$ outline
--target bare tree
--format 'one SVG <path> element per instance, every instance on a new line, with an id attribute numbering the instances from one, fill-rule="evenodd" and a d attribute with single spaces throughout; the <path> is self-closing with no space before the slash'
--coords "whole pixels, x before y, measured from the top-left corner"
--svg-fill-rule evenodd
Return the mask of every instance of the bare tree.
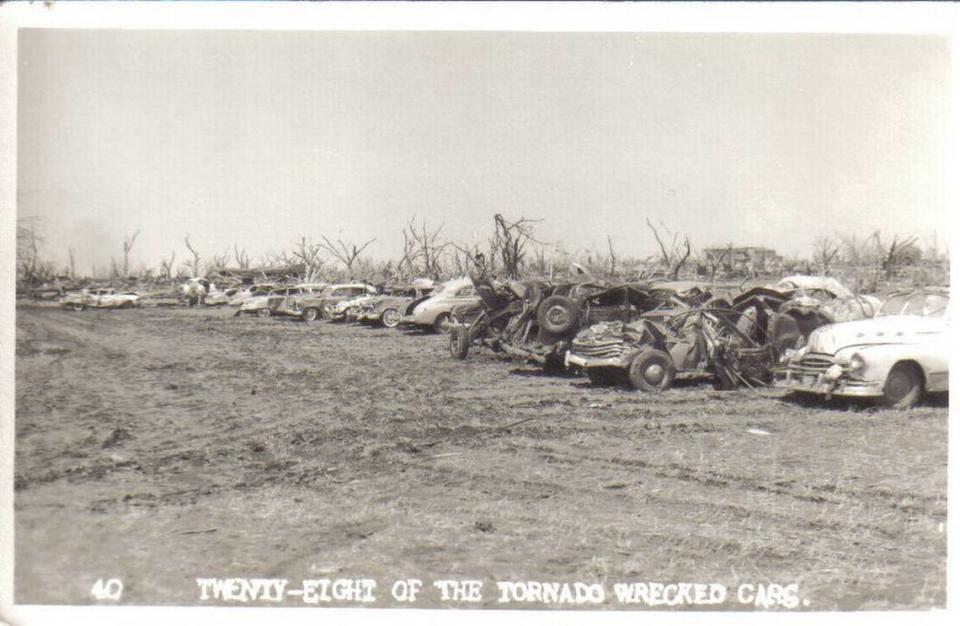
<path id="1" fill-rule="evenodd" d="M 608 250 L 610 266 L 609 270 L 611 277 L 616 275 L 616 270 L 618 257 L 617 256 L 609 233 L 607 236 Z"/>
<path id="2" fill-rule="evenodd" d="M 217 274 L 226 269 L 227 268 L 231 257 L 229 251 L 227 251 L 221 254 L 215 254 L 207 261 L 206 268 L 206 274 Z"/>
<path id="3" fill-rule="evenodd" d="M 899 235 L 894 235 L 889 244 L 883 240 L 879 231 L 872 235 L 878 255 L 879 266 L 878 270 L 882 271 L 886 280 L 892 279 L 900 269 L 918 261 L 921 255 L 920 251 L 916 244 L 917 238 L 913 236 L 903 238 Z"/>
<path id="4" fill-rule="evenodd" d="M 360 246 L 346 243 L 339 239 L 335 244 L 329 240 L 326 236 L 322 236 L 323 242 L 319 245 L 344 265 L 348 273 L 352 274 L 358 258 L 366 248 L 377 239 L 372 239 Z"/>
<path id="5" fill-rule="evenodd" d="M 435 230 L 429 230 L 424 220 L 417 228 L 414 217 L 408 224 L 403 230 L 404 244 L 404 259 L 413 273 L 419 273 L 423 276 L 438 279 L 442 273 L 442 261 L 443 251 L 452 244 L 448 242 L 441 243 L 440 238 L 443 227 L 443 223 Z"/>
<path id="6" fill-rule="evenodd" d="M 323 248 L 321 244 L 316 244 L 302 236 L 300 240 L 295 246 L 291 253 L 293 258 L 304 266 L 303 278 L 304 282 L 315 282 L 320 278 L 325 263 L 322 257 L 321 252 Z"/>
<path id="7" fill-rule="evenodd" d="M 251 259 L 244 249 L 240 249 L 235 241 L 234 246 L 234 260 L 238 268 L 243 269 L 249 269 L 251 263 Z"/>
<path id="8" fill-rule="evenodd" d="M 832 263 L 836 258 L 840 251 L 840 245 L 833 237 L 827 236 L 822 236 L 814 240 L 814 256 L 813 260 L 822 275 L 829 275 Z"/>
<path id="9" fill-rule="evenodd" d="M 44 242 L 40 232 L 39 218 L 35 216 L 17 217 L 17 243 L 16 254 L 18 283 L 23 283 L 27 285 L 32 285 L 42 283 L 46 277 L 45 265 L 40 259 L 40 245 Z"/>
<path id="10" fill-rule="evenodd" d="M 681 243 L 678 233 L 673 233 L 661 224 L 666 236 L 669 237 L 669 245 L 662 239 L 658 230 L 647 217 L 646 223 L 653 233 L 661 253 L 661 259 L 671 279 L 676 280 L 690 256 L 691 252 L 691 248 L 688 236 L 684 235 L 683 239 Z"/>
<path id="11" fill-rule="evenodd" d="M 500 260 L 504 274 L 508 277 L 514 279 L 519 278 L 526 254 L 526 247 L 529 242 L 541 243 L 533 237 L 533 224 L 539 221 L 522 217 L 515 221 L 509 221 L 500 213 L 494 215 L 495 228 L 493 237 L 491 241 L 491 251 Z"/>
<path id="12" fill-rule="evenodd" d="M 75 250 L 72 248 L 68 248 L 68 257 L 69 263 L 68 267 L 69 269 L 69 275 L 71 279 L 76 279 L 76 263 Z"/>
<path id="13" fill-rule="evenodd" d="M 133 246 L 140 231 L 138 230 L 131 235 L 124 238 L 123 245 L 123 261 L 122 272 L 124 277 L 129 276 L 129 254 Z"/>
<path id="14" fill-rule="evenodd" d="M 846 235 L 837 235 L 841 245 L 841 256 L 845 264 L 852 268 L 854 272 L 854 292 L 859 294 L 866 286 L 864 273 L 873 263 L 873 255 L 871 249 L 869 237 L 861 237 L 855 233 Z M 873 291 L 877 288 L 875 281 L 866 291 Z"/>
<path id="15" fill-rule="evenodd" d="M 189 270 L 190 270 L 192 277 L 199 277 L 201 256 L 197 250 L 191 245 L 189 233 L 185 237 L 185 245 L 192 256 L 192 260 L 184 261 L 183 266 Z"/>
<path id="16" fill-rule="evenodd" d="M 710 281 L 714 282 L 719 269 L 723 267 L 731 261 L 734 248 L 733 243 L 729 242 L 723 249 L 714 248 L 707 250 L 703 250 L 701 254 L 702 264 L 708 272 L 710 277 Z"/>
<path id="17" fill-rule="evenodd" d="M 176 255 L 175 251 L 172 251 L 169 260 L 165 259 L 161 259 L 161 278 L 169 279 L 173 277 L 173 271 Z"/>

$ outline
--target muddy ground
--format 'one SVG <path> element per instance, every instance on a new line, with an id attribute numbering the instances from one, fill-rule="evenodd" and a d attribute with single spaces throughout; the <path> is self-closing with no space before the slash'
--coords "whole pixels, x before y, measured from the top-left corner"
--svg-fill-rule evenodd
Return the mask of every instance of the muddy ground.
<path id="1" fill-rule="evenodd" d="M 231 317 L 231 309 L 157 309 L 76 312 L 21 305 L 17 310 L 15 510 L 15 584 L 18 603 L 91 603 L 91 587 L 98 578 L 121 578 L 124 604 L 199 604 L 197 577 L 376 578 L 378 606 L 393 606 L 387 587 L 396 578 L 509 580 L 621 582 L 797 583 L 809 609 L 926 608 L 945 604 L 947 411 L 945 398 L 907 412 L 877 411 L 858 404 L 801 402 L 775 390 L 720 392 L 701 382 L 653 396 L 611 388 L 592 388 L 584 378 L 543 376 L 533 367 L 479 353 L 462 363 L 449 358 L 444 337 L 332 323 Z M 425 594 L 417 606 L 436 606 L 435 595 Z M 485 592 L 484 606 L 496 606 L 496 594 Z"/>

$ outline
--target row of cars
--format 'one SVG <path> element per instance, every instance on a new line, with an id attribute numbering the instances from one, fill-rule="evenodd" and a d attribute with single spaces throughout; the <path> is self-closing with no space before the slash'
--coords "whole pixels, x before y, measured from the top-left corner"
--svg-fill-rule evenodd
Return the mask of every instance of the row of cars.
<path id="1" fill-rule="evenodd" d="M 927 394 L 948 390 L 949 289 L 941 287 L 919 288 L 894 293 L 883 299 L 853 293 L 832 277 L 791 276 L 772 284 L 743 291 L 687 282 L 644 282 L 613 284 L 588 277 L 560 284 L 546 281 L 498 281 L 483 277 L 464 277 L 438 284 L 423 278 L 408 284 L 378 288 L 365 283 L 308 283 L 292 286 L 256 284 L 221 291 L 205 284 L 197 303 L 237 306 L 235 315 L 288 316 L 304 320 L 354 321 L 388 328 L 413 327 L 449 334 L 449 351 L 455 359 L 466 359 L 472 350 L 481 348 L 541 364 L 546 370 L 581 372 L 595 384 L 625 383 L 637 390 L 656 392 L 669 388 L 678 378 L 709 377 L 719 389 L 770 384 L 803 393 L 874 398 L 891 407 L 910 407 Z M 138 307 L 138 294 L 101 287 L 66 296 L 61 302 L 72 309 Z"/>

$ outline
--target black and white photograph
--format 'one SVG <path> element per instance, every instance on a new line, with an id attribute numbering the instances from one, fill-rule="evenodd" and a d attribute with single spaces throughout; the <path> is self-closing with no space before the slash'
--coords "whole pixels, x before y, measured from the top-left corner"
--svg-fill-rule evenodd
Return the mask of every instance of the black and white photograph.
<path id="1" fill-rule="evenodd" d="M 952 599 L 947 584 L 951 209 L 953 180 L 951 32 L 890 29 L 653 29 L 629 20 L 622 28 L 410 27 L 335 27 L 320 19 L 289 28 L 65 24 L 27 19 L 15 31 L 9 143 L 3 212 L 5 252 L 3 427 L 11 515 L 4 517 L 10 585 L 2 618 L 19 606 L 309 608 L 313 624 L 338 609 L 446 609 L 446 620 L 504 609 L 526 614 L 724 613 L 920 612 L 940 616 Z M 39 2 L 23 15 L 57 14 Z"/>

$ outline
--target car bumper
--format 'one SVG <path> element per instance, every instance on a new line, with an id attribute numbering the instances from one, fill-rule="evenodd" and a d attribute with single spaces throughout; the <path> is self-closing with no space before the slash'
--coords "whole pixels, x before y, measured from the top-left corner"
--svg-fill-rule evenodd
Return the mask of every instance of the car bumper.
<path id="1" fill-rule="evenodd" d="M 845 375 L 832 381 L 821 374 L 799 373 L 788 369 L 780 372 L 775 383 L 775 387 L 801 393 L 818 395 L 828 398 L 832 396 L 851 397 L 878 397 L 883 395 L 883 382 L 875 381 L 857 380 Z"/>
<path id="2" fill-rule="evenodd" d="M 583 368 L 608 367 L 623 368 L 627 367 L 628 363 L 626 363 L 622 357 L 600 358 L 594 358 L 581 356 L 568 351 L 564 360 L 566 368 L 572 366 Z"/>

